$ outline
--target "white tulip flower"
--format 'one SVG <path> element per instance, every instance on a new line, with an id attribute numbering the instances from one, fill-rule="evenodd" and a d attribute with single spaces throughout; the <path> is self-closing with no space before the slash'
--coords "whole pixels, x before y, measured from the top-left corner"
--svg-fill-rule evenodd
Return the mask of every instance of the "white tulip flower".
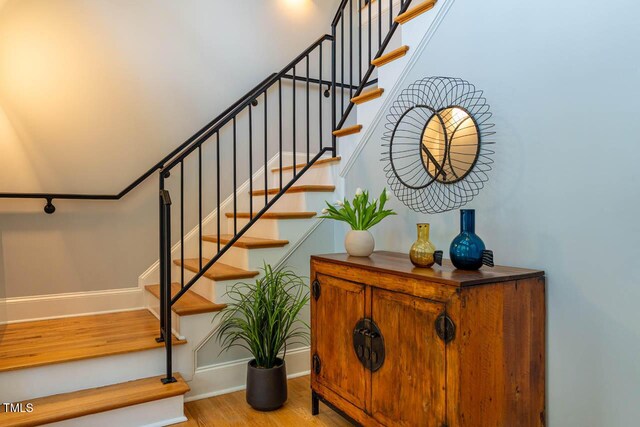
<path id="1" fill-rule="evenodd" d="M 336 200 L 334 204 L 334 205 L 342 207 L 343 205 L 344 207 L 344 203 L 342 201 L 338 200 Z"/>
<path id="2" fill-rule="evenodd" d="M 358 187 L 356 190 L 355 195 L 358 196 L 362 195 L 363 194 L 363 190 L 362 189 Z"/>
<path id="3" fill-rule="evenodd" d="M 321 212 L 321 213 L 326 215 L 327 213 L 328 215 L 329 211 L 327 208 L 324 208 Z"/>

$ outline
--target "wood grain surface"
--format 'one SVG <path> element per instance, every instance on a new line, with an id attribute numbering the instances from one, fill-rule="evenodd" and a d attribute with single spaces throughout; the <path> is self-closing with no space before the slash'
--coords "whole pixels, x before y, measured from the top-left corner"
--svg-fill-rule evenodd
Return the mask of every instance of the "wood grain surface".
<path id="1" fill-rule="evenodd" d="M 271 412 L 261 412 L 253 410 L 246 402 L 244 390 L 233 393 L 191 402 L 185 404 L 185 414 L 188 418 L 187 422 L 176 424 L 175 427 L 263 427 L 267 426 L 276 427 L 328 426 L 337 427 L 347 427 L 352 425 L 335 412 L 322 405 L 318 416 L 311 416 L 311 390 L 308 376 L 288 380 L 288 400 L 282 408 Z"/>
<path id="2" fill-rule="evenodd" d="M 0 339 L 0 372 L 45 365 L 140 351 L 164 347 L 164 343 L 157 343 L 154 339 L 158 336 L 159 324 L 158 319 L 145 309 L 125 312 L 17 323 L 6 325 Z M 184 344 L 185 342 L 174 338 L 174 344 Z"/>
<path id="3" fill-rule="evenodd" d="M 383 251 L 376 251 L 369 257 L 352 257 L 347 254 L 312 255 L 312 260 L 324 261 L 370 270 L 376 272 L 388 272 L 400 276 L 459 287 L 490 283 L 494 283 L 518 279 L 543 276 L 543 271 L 511 267 L 497 266 L 493 268 L 485 268 L 475 271 L 458 270 L 448 260 L 444 260 L 442 266 L 435 265 L 431 268 L 416 268 L 411 262 L 407 254 Z"/>
<path id="4" fill-rule="evenodd" d="M 4 427 L 26 427 L 43 425 L 122 408 L 185 394 L 191 389 L 177 372 L 174 376 L 178 382 L 165 385 L 161 381 L 162 376 L 148 378 L 96 388 L 34 399 L 24 402 L 33 404 L 33 412 L 4 412 L 4 407 L 0 405 L 0 424 Z"/>

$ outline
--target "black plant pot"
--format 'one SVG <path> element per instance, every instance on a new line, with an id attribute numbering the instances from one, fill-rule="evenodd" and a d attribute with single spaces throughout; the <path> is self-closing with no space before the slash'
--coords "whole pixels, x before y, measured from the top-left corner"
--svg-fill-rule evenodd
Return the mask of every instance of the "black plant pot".
<path id="1" fill-rule="evenodd" d="M 287 384 L 286 365 L 284 360 L 278 359 L 275 367 L 268 369 L 262 368 L 258 368 L 255 359 L 248 362 L 246 397 L 247 403 L 253 408 L 260 411 L 271 411 L 279 408 L 287 401 Z"/>

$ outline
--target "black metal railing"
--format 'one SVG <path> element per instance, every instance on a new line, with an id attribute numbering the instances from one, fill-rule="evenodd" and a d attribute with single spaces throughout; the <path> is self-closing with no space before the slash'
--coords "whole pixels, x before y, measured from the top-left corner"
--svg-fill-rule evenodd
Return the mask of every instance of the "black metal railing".
<path id="1" fill-rule="evenodd" d="M 398 26 L 394 18 L 408 9 L 412 0 L 343 0 L 332 22 L 332 34 L 322 36 L 280 71 L 269 76 L 119 193 L 114 195 L 41 193 L 0 193 L 0 198 L 46 199 L 45 213 L 55 212 L 54 199 L 99 200 L 119 200 L 159 170 L 159 216 L 160 334 L 156 341 L 164 342 L 166 350 L 166 383 L 175 381 L 172 375 L 172 306 L 210 270 L 230 249 L 306 172 L 322 155 L 337 156 L 336 137 L 331 133 L 344 125 L 353 109 L 352 98 L 360 95 L 367 86 L 375 84 L 373 60 L 383 54 Z M 179 267 L 179 290 L 172 296 L 172 266 L 175 259 Z M 195 258 L 198 262 L 190 266 L 191 276 L 185 278 L 186 262 Z M 204 247 L 205 233 L 211 233 L 214 246 Z M 203 218 L 203 212 L 215 212 L 215 220 Z M 273 180 L 270 188 L 270 168 L 278 171 Z M 197 231 L 197 235 L 188 239 L 187 229 Z M 221 222 L 223 213 L 227 219 L 226 223 Z"/>
<path id="2" fill-rule="evenodd" d="M 353 108 L 352 98 L 361 94 L 364 88 L 377 82 L 372 77 L 375 67 L 371 62 L 383 54 L 398 26 L 394 19 L 394 0 L 388 0 L 388 7 L 383 9 L 383 0 L 377 0 L 377 14 L 373 13 L 375 2 L 362 6 L 363 0 L 343 0 L 332 24 L 332 36 L 324 35 L 278 73 L 266 81 L 255 93 L 257 99 L 261 99 L 262 117 L 261 142 L 262 156 L 260 156 L 263 180 L 260 184 L 264 198 L 261 209 L 254 209 L 254 141 L 253 134 L 255 101 L 248 99 L 237 105 L 226 118 L 210 129 L 165 167 L 160 174 L 161 214 L 160 234 L 167 233 L 161 240 L 161 294 L 167 296 L 161 303 L 161 337 L 171 337 L 171 307 L 222 258 L 225 254 L 286 192 L 325 152 L 333 156 L 337 155 L 336 138 L 332 138 L 329 146 L 323 138 L 325 129 L 333 131 L 343 126 Z M 198 267 L 189 280 L 185 280 L 184 187 L 185 162 L 192 156 L 197 156 L 197 188 L 197 245 Z M 208 160 L 215 163 L 216 218 L 214 227 L 216 247 L 211 258 L 204 261 L 202 204 L 203 190 L 202 176 L 203 166 L 203 145 L 212 140 L 216 153 Z M 180 227 L 180 290 L 171 298 L 171 268 L 172 250 L 166 243 L 172 226 L 169 213 L 161 213 L 167 210 L 166 199 L 168 180 L 179 165 Z M 245 222 L 239 227 L 238 197 L 238 162 L 237 153 L 242 142 L 247 143 L 248 167 L 245 177 L 249 188 L 248 212 L 244 212 Z M 221 202 L 221 171 L 226 169 L 232 178 L 231 189 L 232 211 L 227 214 L 226 243 L 222 246 Z M 276 153 L 279 175 L 273 197 L 269 197 L 269 155 Z M 311 84 L 317 85 L 316 127 L 318 131 L 313 150 L 311 140 Z M 288 138 L 293 172 L 287 183 L 283 176 L 284 138 Z M 232 128 L 226 134 L 232 149 L 231 162 L 221 162 L 221 134 L 225 128 Z M 325 61 L 323 48 L 326 42 L 331 42 L 331 81 L 323 80 Z M 277 129 L 274 135 L 269 132 L 269 114 L 275 103 Z M 330 94 L 331 106 L 330 127 L 325 126 L 326 117 L 323 98 Z M 167 354 L 167 380 L 171 379 L 171 340 L 166 338 Z M 300 135 L 303 139 L 304 158 L 299 165 L 297 140 Z M 410 0 L 397 3 L 397 14 L 405 12 L 411 4 Z M 291 85 L 289 100 L 283 100 L 283 84 L 286 80 Z M 238 140 L 238 127 L 248 127 L 244 139 Z M 283 104 L 291 102 L 290 117 L 283 113 Z M 368 13 L 367 30 L 363 32 L 362 13 Z M 283 131 L 283 119 L 289 126 L 289 132 Z M 383 25 L 384 11 L 388 16 L 388 25 Z M 354 30 L 354 18 L 357 13 L 359 25 Z M 347 36 L 344 29 L 347 19 L 349 28 Z M 373 26 L 374 14 L 377 18 L 377 27 Z M 317 58 L 311 67 L 311 56 Z M 353 48 L 357 37 L 358 47 Z M 363 40 L 367 41 L 363 52 Z"/>
<path id="3" fill-rule="evenodd" d="M 330 101 L 327 90 L 336 83 L 326 79 L 331 65 L 329 59 L 331 35 L 324 35 L 281 70 L 270 77 L 254 92 L 254 96 L 237 104 L 226 117 L 210 128 L 163 167 L 159 177 L 160 203 L 160 274 L 162 299 L 160 307 L 161 327 L 160 340 L 164 340 L 167 351 L 167 381 L 171 381 L 171 307 L 211 269 L 224 255 L 300 178 L 322 155 L 336 156 L 336 147 L 327 136 L 331 131 Z M 178 280 L 179 290 L 171 297 L 172 272 L 171 259 L 176 259 L 181 267 Z M 207 194 L 213 195 L 212 211 L 216 212 L 214 221 L 207 223 L 203 217 L 205 198 Z M 189 279 L 185 278 L 186 249 L 196 256 L 197 262 Z M 175 224 L 171 222 L 169 193 L 174 194 L 174 203 L 179 205 Z M 171 253 L 170 234 L 173 228 L 179 229 L 176 254 Z M 205 227 L 213 233 L 215 246 L 206 250 L 204 241 Z M 185 228 L 197 229 L 196 244 L 186 242 Z M 186 211 L 197 211 L 196 223 L 187 225 Z M 270 184 L 270 169 L 278 169 L 275 184 Z M 202 179 L 205 170 L 215 170 L 216 174 L 207 179 Z M 190 173 L 189 165 L 196 169 L 190 182 L 186 175 Z M 222 194 L 228 195 L 228 205 L 224 207 L 221 199 Z M 226 223 L 222 223 L 223 211 L 227 218 Z M 238 183 L 243 183 L 245 191 L 240 190 Z M 291 171 L 283 172 L 284 167 L 291 167 Z M 246 212 L 241 212 L 241 204 Z"/>
<path id="4" fill-rule="evenodd" d="M 350 100 L 360 95 L 367 86 L 377 83 L 377 79 L 372 79 L 376 68 L 371 61 L 382 56 L 399 26 L 395 18 L 408 10 L 412 0 L 343 0 L 333 20 L 332 25 L 333 46 L 332 77 L 333 82 L 341 81 L 349 85 L 339 87 L 341 93 L 337 94 L 338 84 L 331 87 L 334 101 L 333 115 L 335 119 L 333 129 L 341 129 L 349 117 L 355 104 Z"/>

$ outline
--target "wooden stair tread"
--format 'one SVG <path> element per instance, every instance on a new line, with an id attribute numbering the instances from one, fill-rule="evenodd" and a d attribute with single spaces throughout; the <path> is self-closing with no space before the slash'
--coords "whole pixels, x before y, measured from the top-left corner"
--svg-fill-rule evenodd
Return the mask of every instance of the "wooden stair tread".
<path id="1" fill-rule="evenodd" d="M 226 307 L 226 304 L 217 304 L 210 301 L 195 292 L 189 290 L 172 306 L 172 310 L 178 315 L 183 316 L 214 312 L 220 311 Z M 160 299 L 160 285 L 158 284 L 145 286 L 145 289 L 157 298 Z M 181 289 L 180 283 L 172 283 L 171 290 L 172 297 L 176 295 Z"/>
<path id="2" fill-rule="evenodd" d="M 132 311 L 55 319 L 8 324 L 3 326 L 3 332 L 0 338 L 0 372 L 114 355 L 164 347 L 164 343 L 157 343 L 155 339 L 158 335 L 159 325 L 157 318 L 145 309 Z M 183 344 L 187 342 L 173 337 L 174 344 Z"/>
<path id="3" fill-rule="evenodd" d="M 204 277 L 208 278 L 215 281 L 234 280 L 250 278 L 257 276 L 260 272 L 256 271 L 249 271 L 241 269 L 225 264 L 217 262 L 204 273 Z M 184 268 L 195 273 L 199 272 L 199 259 L 194 258 L 184 260 Z M 211 260 L 206 258 L 202 258 L 202 264 L 203 266 Z M 176 265 L 181 266 L 182 264 L 180 260 L 173 260 Z"/>
<path id="4" fill-rule="evenodd" d="M 384 88 L 377 88 L 364 92 L 358 96 L 352 98 L 350 101 L 357 105 L 370 101 L 374 99 L 381 97 L 384 92 Z"/>
<path id="5" fill-rule="evenodd" d="M 300 185 L 298 186 L 293 186 L 288 189 L 286 193 L 316 192 L 331 192 L 335 191 L 335 186 L 331 185 Z M 268 195 L 277 194 L 281 191 L 279 188 L 271 188 L 267 190 Z M 253 196 L 265 196 L 265 190 L 254 190 L 252 193 Z"/>
<path id="6" fill-rule="evenodd" d="M 362 130 L 363 126 L 358 124 L 359 125 L 356 125 L 340 129 L 333 131 L 333 135 L 337 137 L 341 137 L 349 135 L 358 133 Z"/>
<path id="7" fill-rule="evenodd" d="M 174 376 L 178 382 L 167 384 L 162 384 L 161 380 L 163 376 L 152 377 L 123 383 L 33 399 L 24 402 L 33 404 L 34 412 L 4 412 L 4 406 L 0 406 L 0 424 L 4 427 L 20 427 L 35 426 L 57 422 L 141 404 L 182 395 L 191 389 L 179 374 L 175 372 Z"/>
<path id="8" fill-rule="evenodd" d="M 323 158 L 316 161 L 311 167 L 311 168 L 329 163 L 339 162 L 341 159 L 340 155 L 335 157 Z M 282 171 L 286 171 L 295 169 L 293 165 L 282 166 Z M 303 163 L 301 164 L 296 164 L 295 167 L 296 169 L 300 169 L 304 168 L 307 164 Z M 273 172 L 279 172 L 281 168 L 277 167 L 270 170 Z"/>
<path id="9" fill-rule="evenodd" d="M 395 22 L 400 23 L 398 24 L 403 24 L 420 15 L 421 14 L 426 12 L 432 9 L 436 5 L 437 0 L 427 0 L 411 8 L 405 12 L 399 15 L 395 18 Z"/>
<path id="10" fill-rule="evenodd" d="M 391 62 L 402 57 L 406 55 L 407 51 L 409 50 L 409 46 L 404 45 L 394 50 L 375 59 L 371 62 L 374 66 L 379 67 Z"/>
<path id="11" fill-rule="evenodd" d="M 256 249 L 280 247 L 285 246 L 289 244 L 289 240 L 269 239 L 252 237 L 242 236 L 233 245 L 234 247 L 238 247 L 246 249 Z M 220 235 L 220 244 L 227 244 L 234 236 L 230 234 Z M 208 236 L 203 236 L 203 240 L 214 243 L 218 243 L 218 237 L 215 235 L 210 235 Z"/>
<path id="12" fill-rule="evenodd" d="M 261 219 L 307 219 L 316 216 L 316 212 L 267 212 L 261 216 Z M 237 218 L 250 218 L 250 212 L 237 212 Z M 226 218 L 233 218 L 233 213 L 226 213 Z"/>

